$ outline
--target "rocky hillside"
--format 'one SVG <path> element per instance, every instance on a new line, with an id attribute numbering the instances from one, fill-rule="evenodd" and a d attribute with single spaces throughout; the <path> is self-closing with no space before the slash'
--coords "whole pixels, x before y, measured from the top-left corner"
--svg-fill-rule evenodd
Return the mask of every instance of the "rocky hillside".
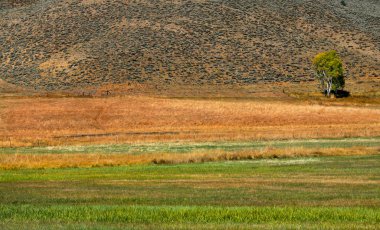
<path id="1" fill-rule="evenodd" d="M 310 59 L 318 52 L 333 49 L 338 50 L 352 76 L 380 78 L 380 2 L 376 0 L 343 0 L 347 4 L 342 4 L 341 0 L 296 0 L 278 1 L 272 0 L 0 0 L 0 78 L 10 83 L 37 89 L 50 90 L 77 88 L 98 85 L 106 83 L 137 83 L 153 85 L 204 85 L 253 84 L 261 82 L 311 81 L 312 75 Z"/>

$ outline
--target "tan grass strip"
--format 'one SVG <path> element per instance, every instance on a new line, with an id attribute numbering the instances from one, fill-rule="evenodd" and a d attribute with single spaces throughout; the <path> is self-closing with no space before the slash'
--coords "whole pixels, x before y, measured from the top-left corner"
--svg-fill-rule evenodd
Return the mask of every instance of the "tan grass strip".
<path id="1" fill-rule="evenodd" d="M 321 156 L 338 156 L 361 155 L 367 155 L 380 154 L 380 148 L 360 147 L 353 148 L 330 148 L 318 149 L 296 148 L 289 148 L 281 149 L 267 148 L 263 150 L 241 151 L 233 152 L 215 151 L 199 152 L 183 154 L 167 153 L 154 153 L 137 155 L 123 154 L 99 154 L 95 153 L 91 154 L 0 154 L 0 169 L 21 169 L 26 168 L 30 169 L 51 168 L 86 167 L 123 166 L 124 165 L 159 164 L 170 164 L 193 163 L 221 161 L 244 160 L 274 158 L 308 157 Z"/>

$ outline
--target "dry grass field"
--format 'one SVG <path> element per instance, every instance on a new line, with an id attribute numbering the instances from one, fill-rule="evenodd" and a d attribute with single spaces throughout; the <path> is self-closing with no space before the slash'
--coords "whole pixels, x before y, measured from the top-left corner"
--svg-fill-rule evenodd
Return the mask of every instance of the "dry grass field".
<path id="1" fill-rule="evenodd" d="M 177 99 L 136 96 L 124 97 L 92 98 L 82 98 L 10 97 L 1 99 L 0 130 L 0 146 L 7 147 L 28 146 L 63 145 L 75 144 L 156 142 L 165 141 L 208 141 L 286 139 L 313 138 L 333 138 L 363 136 L 380 136 L 380 111 L 377 104 L 358 106 L 350 106 L 350 104 L 329 104 L 329 102 L 319 102 L 290 100 L 252 99 L 241 100 L 235 99 Z"/>

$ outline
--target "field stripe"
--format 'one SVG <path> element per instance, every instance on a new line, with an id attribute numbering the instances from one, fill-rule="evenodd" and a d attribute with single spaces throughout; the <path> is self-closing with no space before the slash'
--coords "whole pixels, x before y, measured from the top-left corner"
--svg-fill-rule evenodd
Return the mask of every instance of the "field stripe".
<path id="1" fill-rule="evenodd" d="M 300 208 L 290 207 L 227 207 L 175 206 L 75 206 L 42 206 L 22 205 L 18 206 L 12 205 L 0 205 L 0 221 L 51 221 L 58 220 L 64 222 L 76 222 L 80 221 L 103 222 L 113 223 L 117 222 L 124 223 L 171 223 L 175 222 L 182 223 L 252 223 L 275 222 L 361 222 L 375 224 L 380 224 L 380 209 L 376 208 L 348 208 L 326 207 L 304 207 Z"/>
<path id="2" fill-rule="evenodd" d="M 108 145 L 69 146 L 58 146 L 36 147 L 3 148 L 0 148 L 0 154 L 43 154 L 94 153 L 115 153 L 134 154 L 159 153 L 187 153 L 201 151 L 219 150 L 226 151 L 253 150 L 263 149 L 268 147 L 281 148 L 340 148 L 363 147 L 380 147 L 380 137 L 374 137 L 370 138 L 356 138 L 334 139 L 315 139 L 293 140 L 264 141 L 244 142 L 215 142 L 193 143 L 164 143 L 142 144 L 130 144 Z"/>

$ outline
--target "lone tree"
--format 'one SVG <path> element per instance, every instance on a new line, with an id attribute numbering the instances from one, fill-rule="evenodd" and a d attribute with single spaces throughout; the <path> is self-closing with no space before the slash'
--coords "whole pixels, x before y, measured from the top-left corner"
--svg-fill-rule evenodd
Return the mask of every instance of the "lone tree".
<path id="1" fill-rule="evenodd" d="M 330 97 L 332 90 L 336 94 L 338 90 L 343 90 L 345 85 L 345 77 L 342 62 L 339 56 L 335 50 L 331 50 L 329 51 L 320 53 L 315 56 L 313 60 L 313 65 L 315 72 L 316 78 L 320 81 L 321 87 L 326 96 Z"/>

